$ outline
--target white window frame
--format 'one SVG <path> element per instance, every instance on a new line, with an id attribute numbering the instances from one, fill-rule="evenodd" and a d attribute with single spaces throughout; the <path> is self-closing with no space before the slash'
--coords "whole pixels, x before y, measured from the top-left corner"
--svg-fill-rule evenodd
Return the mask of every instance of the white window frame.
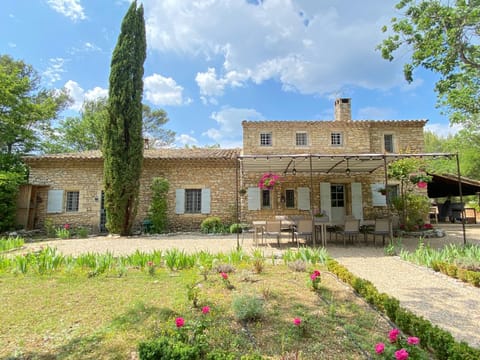
<path id="1" fill-rule="evenodd" d="M 273 141 L 271 132 L 262 132 L 261 131 L 259 140 L 260 142 L 260 146 L 272 146 Z"/>
<path id="2" fill-rule="evenodd" d="M 295 145 L 298 147 L 307 147 L 308 145 L 308 133 L 306 132 L 296 132 L 295 137 Z"/>
<path id="3" fill-rule="evenodd" d="M 330 137 L 330 142 L 332 147 L 342 147 L 344 144 L 343 133 L 341 132 L 331 132 Z"/>

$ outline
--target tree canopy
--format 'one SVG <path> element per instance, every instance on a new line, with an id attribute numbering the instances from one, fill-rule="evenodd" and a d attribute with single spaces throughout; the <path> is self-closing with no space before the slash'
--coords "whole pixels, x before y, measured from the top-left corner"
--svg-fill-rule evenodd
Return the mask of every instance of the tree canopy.
<path id="1" fill-rule="evenodd" d="M 384 26 L 383 31 L 390 34 L 378 47 L 385 59 L 392 61 L 394 57 L 394 53 L 402 47 L 411 52 L 411 60 L 404 65 L 404 74 L 407 81 L 412 82 L 415 68 L 422 67 L 437 73 L 440 77 L 435 86 L 435 90 L 438 95 L 438 106 L 442 107 L 452 123 L 460 123 L 477 130 L 480 123 L 480 0 L 457 0 L 453 1 L 427 0 L 400 0 L 395 7 L 402 12 L 402 16 L 391 18 L 391 27 Z"/>
<path id="2" fill-rule="evenodd" d="M 0 153 L 9 155 L 16 154 L 24 154 L 37 149 L 40 137 L 50 129 L 51 120 L 57 118 L 59 112 L 63 110 L 69 103 L 69 97 L 65 90 L 54 89 L 50 90 L 45 89 L 40 86 L 40 77 L 33 67 L 20 60 L 15 60 L 7 55 L 1 55 L 0 60 L 0 134 Z"/>

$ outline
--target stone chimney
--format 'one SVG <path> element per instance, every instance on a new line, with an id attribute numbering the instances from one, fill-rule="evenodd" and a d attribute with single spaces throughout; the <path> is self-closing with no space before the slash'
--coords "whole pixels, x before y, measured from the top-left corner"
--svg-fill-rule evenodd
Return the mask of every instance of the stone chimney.
<path id="1" fill-rule="evenodd" d="M 335 117 L 335 121 L 349 122 L 352 120 L 351 113 L 351 99 L 347 98 L 340 98 L 335 100 L 334 111 Z"/>

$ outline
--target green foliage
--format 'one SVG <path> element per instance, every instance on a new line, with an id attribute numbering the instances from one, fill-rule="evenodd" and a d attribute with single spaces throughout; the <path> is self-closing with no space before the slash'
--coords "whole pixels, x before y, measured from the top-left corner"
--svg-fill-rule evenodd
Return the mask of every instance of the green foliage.
<path id="1" fill-rule="evenodd" d="M 168 226 L 167 218 L 168 210 L 168 201 L 167 197 L 169 188 L 169 184 L 167 180 L 162 178 L 153 178 L 151 187 L 152 193 L 152 198 L 150 207 L 149 212 L 149 217 L 152 222 L 152 231 L 156 233 L 162 233 L 167 232 Z"/>
<path id="2" fill-rule="evenodd" d="M 203 220 L 200 226 L 202 232 L 205 233 L 219 233 L 223 232 L 225 228 L 220 218 L 215 216 L 211 216 Z"/>
<path id="3" fill-rule="evenodd" d="M 234 313 L 236 317 L 239 321 L 245 321 L 249 322 L 253 321 L 260 320 L 265 316 L 264 301 L 260 297 L 253 295 L 245 294 L 241 294 L 234 297 L 232 302 L 232 306 Z"/>
<path id="4" fill-rule="evenodd" d="M 238 223 L 233 223 L 235 224 L 231 224 L 229 229 L 230 231 L 230 233 L 234 234 L 238 233 L 242 233 L 243 229 L 242 224 Z"/>
<path id="5" fill-rule="evenodd" d="M 170 360 L 192 360 L 201 359 L 200 354 L 201 356 L 200 348 L 194 345 L 189 345 L 177 340 L 177 339 L 166 336 L 162 336 L 156 339 L 140 343 L 138 347 L 139 358 L 142 360 L 155 360 L 159 359 Z"/>
<path id="6" fill-rule="evenodd" d="M 444 107 L 452 123 L 460 123 L 477 128 L 480 121 L 480 51 L 478 25 L 480 21 L 480 7 L 477 1 L 456 0 L 452 2 L 421 0 L 400 0 L 395 7 L 399 10 L 404 11 L 402 15 L 391 20 L 391 28 L 393 32 L 379 45 L 383 58 L 392 61 L 394 52 L 406 46 L 411 54 L 411 59 L 404 67 L 404 75 L 408 82 L 413 81 L 413 72 L 415 68 L 422 67 L 439 74 L 439 79 L 436 84 L 435 89 L 438 95 L 438 105 Z M 382 31 L 390 33 L 389 29 L 385 26 Z"/>
<path id="7" fill-rule="evenodd" d="M 22 247 L 24 244 L 24 239 L 20 237 L 16 236 L 18 237 L 4 237 L 0 238 L 0 252 L 18 248 Z"/>
<path id="8" fill-rule="evenodd" d="M 142 4 L 137 9 L 137 2 L 133 1 L 122 22 L 121 31 L 112 56 L 109 85 L 108 109 L 109 115 L 102 144 L 104 164 L 105 205 L 107 217 L 107 222 L 106 226 L 109 232 L 124 235 L 130 235 L 137 210 L 141 171 L 143 162 L 142 111 L 143 78 L 144 70 L 143 66 L 146 56 L 145 27 Z"/>
<path id="9" fill-rule="evenodd" d="M 19 185 L 24 182 L 24 178 L 22 174 L 10 172 L 0 172 L 0 214 L 2 214 L 0 217 L 0 232 L 11 230 L 15 228 L 16 210 L 16 205 L 18 190 Z"/>

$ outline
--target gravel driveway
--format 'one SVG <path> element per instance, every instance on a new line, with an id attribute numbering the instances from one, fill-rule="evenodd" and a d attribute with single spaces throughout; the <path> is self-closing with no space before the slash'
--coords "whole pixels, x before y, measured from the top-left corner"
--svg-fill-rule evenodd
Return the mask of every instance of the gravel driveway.
<path id="1" fill-rule="evenodd" d="M 480 349 L 480 289 L 428 269 L 405 262 L 398 257 L 385 256 L 382 247 L 373 247 L 371 242 L 366 245 L 362 243 L 346 247 L 332 243 L 327 244 L 327 252 L 357 276 L 371 281 L 380 292 L 384 292 L 400 300 L 402 306 L 450 332 L 457 340 L 464 341 Z M 228 253 L 240 245 L 248 252 L 254 249 L 251 235 L 239 236 L 234 235 L 222 236 L 181 233 L 183 234 L 128 237 L 101 236 L 82 239 L 57 240 L 32 243 L 28 243 L 23 251 L 34 251 L 46 246 L 56 247 L 61 253 L 74 255 L 89 252 L 95 253 L 110 252 L 116 255 L 130 254 L 136 250 L 147 252 L 154 250 L 181 249 L 189 253 L 205 250 L 214 253 L 219 252 Z M 438 226 L 446 231 L 447 237 L 424 239 L 431 246 L 437 249 L 449 243 L 463 244 L 462 226 L 457 224 L 442 224 Z M 287 249 L 296 249 L 296 246 L 285 238 L 279 248 L 273 238 L 270 245 L 260 247 L 265 256 L 279 255 Z M 480 244 L 480 225 L 466 225 L 467 242 Z M 417 238 L 404 238 L 401 245 L 408 250 L 414 250 L 419 242 Z"/>

